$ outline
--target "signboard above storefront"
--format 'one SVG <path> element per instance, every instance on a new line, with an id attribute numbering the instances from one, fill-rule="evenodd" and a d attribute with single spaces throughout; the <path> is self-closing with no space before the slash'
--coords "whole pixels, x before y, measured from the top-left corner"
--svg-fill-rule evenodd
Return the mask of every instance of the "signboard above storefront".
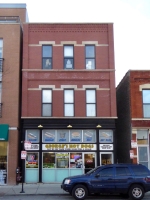
<path id="1" fill-rule="evenodd" d="M 113 144 L 100 144 L 100 150 L 103 150 L 108 151 L 113 150 Z"/>
<path id="2" fill-rule="evenodd" d="M 96 150 L 96 144 L 43 144 L 42 146 L 42 150 L 88 150 L 88 151 L 92 150 Z"/>
<path id="3" fill-rule="evenodd" d="M 8 141 L 8 128 L 9 128 L 8 124 L 0 124 L 0 141 Z"/>

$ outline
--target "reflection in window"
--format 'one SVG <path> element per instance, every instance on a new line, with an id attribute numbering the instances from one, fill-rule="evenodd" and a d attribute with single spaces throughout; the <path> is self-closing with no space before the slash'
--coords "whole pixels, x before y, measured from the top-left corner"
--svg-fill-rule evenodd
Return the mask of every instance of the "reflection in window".
<path id="1" fill-rule="evenodd" d="M 42 68 L 45 69 L 52 69 L 52 46 L 50 45 L 43 45 L 42 48 Z"/>
<path id="2" fill-rule="evenodd" d="M 64 47 L 64 68 L 67 69 L 73 69 L 74 68 L 73 64 L 74 66 L 73 62 L 74 64 L 74 57 L 73 46 L 71 45 L 67 46 L 66 44 Z"/>
<path id="3" fill-rule="evenodd" d="M 85 47 L 86 61 L 86 69 L 95 69 L 95 46 L 93 45 L 86 45 Z"/>
<path id="4" fill-rule="evenodd" d="M 96 116 L 96 92 L 97 91 L 88 89 L 87 91 L 86 89 L 86 116 Z"/>
<path id="5" fill-rule="evenodd" d="M 56 164 L 55 163 L 55 153 L 47 152 L 49 153 L 43 153 L 43 168 L 55 168 Z"/>
<path id="6" fill-rule="evenodd" d="M 137 130 L 137 143 L 140 144 L 148 144 L 148 131 L 146 130 Z"/>
<path id="7" fill-rule="evenodd" d="M 150 90 L 142 90 L 143 100 L 143 114 L 146 119 L 146 117 L 149 118 L 150 116 Z"/>
<path id="8" fill-rule="evenodd" d="M 52 116 L 52 90 L 50 89 L 43 89 L 42 92 L 42 116 Z"/>
<path id="9" fill-rule="evenodd" d="M 56 167 L 59 168 L 69 168 L 69 153 L 56 153 Z"/>
<path id="10" fill-rule="evenodd" d="M 65 91 L 64 89 L 64 116 L 74 116 L 74 90 L 70 89 L 66 89 Z"/>

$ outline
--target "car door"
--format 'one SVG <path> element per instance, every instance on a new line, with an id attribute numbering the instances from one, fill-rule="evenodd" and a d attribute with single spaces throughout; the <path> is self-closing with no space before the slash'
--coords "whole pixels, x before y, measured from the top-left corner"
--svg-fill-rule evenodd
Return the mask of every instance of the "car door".
<path id="1" fill-rule="evenodd" d="M 133 178 L 129 168 L 126 166 L 119 166 L 115 168 L 115 180 L 116 192 L 119 193 L 127 193 L 129 186 L 133 180 Z"/>
<path id="2" fill-rule="evenodd" d="M 115 185 L 114 181 L 115 181 L 114 173 L 114 169 L 113 167 L 110 167 L 102 169 L 101 170 L 94 174 L 94 175 L 91 179 L 91 184 L 93 188 L 93 191 L 97 193 L 110 193 L 115 191 Z"/>

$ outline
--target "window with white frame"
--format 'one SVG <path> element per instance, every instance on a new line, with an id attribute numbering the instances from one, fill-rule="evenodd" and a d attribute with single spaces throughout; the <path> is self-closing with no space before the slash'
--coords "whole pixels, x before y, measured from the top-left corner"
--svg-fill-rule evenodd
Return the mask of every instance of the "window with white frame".
<path id="1" fill-rule="evenodd" d="M 65 89 L 64 92 L 64 116 L 74 116 L 74 90 L 72 89 Z"/>
<path id="2" fill-rule="evenodd" d="M 42 92 L 42 116 L 46 116 L 47 117 L 52 116 L 52 90 L 50 89 L 43 89 Z"/>
<path id="3" fill-rule="evenodd" d="M 96 93 L 95 89 L 87 89 L 86 92 L 86 116 L 91 117 L 97 116 L 96 115 Z"/>
<path id="4" fill-rule="evenodd" d="M 142 90 L 143 104 L 143 114 L 144 118 L 150 118 L 150 90 Z"/>
<path id="5" fill-rule="evenodd" d="M 72 45 L 65 45 L 64 48 L 64 69 L 73 69 L 74 67 L 74 46 Z"/>
<path id="6" fill-rule="evenodd" d="M 52 69 L 52 45 L 43 45 L 42 48 L 42 68 L 45 69 Z"/>
<path id="7" fill-rule="evenodd" d="M 86 69 L 95 69 L 95 46 L 93 45 L 86 45 L 85 48 L 85 53 L 86 59 L 85 57 L 86 61 L 85 59 L 86 65 Z"/>

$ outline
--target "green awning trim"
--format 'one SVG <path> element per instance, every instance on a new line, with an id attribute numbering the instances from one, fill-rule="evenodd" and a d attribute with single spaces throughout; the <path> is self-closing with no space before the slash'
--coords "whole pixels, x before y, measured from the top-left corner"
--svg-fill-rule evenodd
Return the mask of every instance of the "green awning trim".
<path id="1" fill-rule="evenodd" d="M 8 134 L 9 130 L 8 132 L 9 126 L 8 124 L 0 124 L 0 141 L 8 141 Z"/>

